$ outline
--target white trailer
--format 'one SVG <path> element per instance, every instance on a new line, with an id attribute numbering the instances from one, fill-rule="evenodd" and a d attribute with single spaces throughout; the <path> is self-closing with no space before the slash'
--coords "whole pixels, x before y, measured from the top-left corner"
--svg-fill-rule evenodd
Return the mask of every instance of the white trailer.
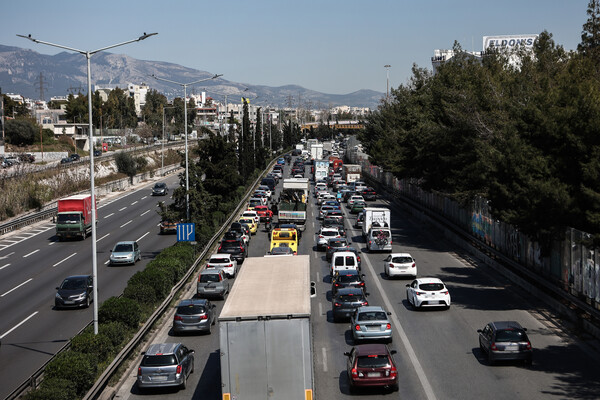
<path id="1" fill-rule="evenodd" d="M 313 399 L 314 384 L 312 351 L 311 308 L 310 256 L 306 255 L 291 256 L 250 257 L 246 259 L 219 317 L 221 379 L 223 400 L 243 399 L 248 400 L 283 399 L 296 400 Z M 284 285 L 281 280 L 283 273 L 287 279 Z"/>
<path id="2" fill-rule="evenodd" d="M 323 157 L 323 145 L 321 144 L 313 144 L 311 147 L 310 152 L 311 150 L 311 159 L 314 160 L 322 159 Z"/>
<path id="3" fill-rule="evenodd" d="M 362 175 L 361 174 L 361 165 L 355 164 L 345 164 L 342 166 L 343 172 L 343 179 L 349 184 L 356 181 L 361 179 Z"/>
<path id="4" fill-rule="evenodd" d="M 368 207 L 363 210 L 364 215 L 364 219 L 362 227 L 362 233 L 364 237 L 367 237 L 369 231 L 374 223 L 379 224 L 380 227 L 384 227 L 391 228 L 391 214 L 389 208 L 380 208 Z"/>

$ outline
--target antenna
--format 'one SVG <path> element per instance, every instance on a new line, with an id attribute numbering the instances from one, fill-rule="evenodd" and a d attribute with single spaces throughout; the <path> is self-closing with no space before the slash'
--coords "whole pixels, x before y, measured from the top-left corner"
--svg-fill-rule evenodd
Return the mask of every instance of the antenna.
<path id="1" fill-rule="evenodd" d="M 39 77 L 39 81 L 36 85 L 36 86 L 38 89 L 40 94 L 39 99 L 43 101 L 45 100 L 45 89 L 46 83 L 44 80 L 43 74 L 41 71 Z"/>

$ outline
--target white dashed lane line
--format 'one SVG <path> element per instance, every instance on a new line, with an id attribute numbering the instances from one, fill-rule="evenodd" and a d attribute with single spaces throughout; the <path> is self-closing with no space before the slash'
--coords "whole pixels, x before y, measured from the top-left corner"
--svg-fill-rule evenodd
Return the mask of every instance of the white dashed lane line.
<path id="1" fill-rule="evenodd" d="M 131 223 L 133 221 L 131 220 L 130 220 L 124 224 L 119 227 L 122 228 L 127 225 Z"/>
<path id="2" fill-rule="evenodd" d="M 31 255 L 38 252 L 40 250 L 38 249 L 35 250 L 23 256 L 23 258 L 29 257 Z"/>
<path id="3" fill-rule="evenodd" d="M 0 296 L 1 297 L 3 297 L 8 294 L 19 288 L 24 285 L 28 283 L 33 279 L 31 278 L 26 281 L 20 284 L 8 291 L 1 295 Z"/>
<path id="4" fill-rule="evenodd" d="M 111 213 L 103 217 L 105 219 L 110 217 L 115 214 L 113 213 Z"/>
<path id="5" fill-rule="evenodd" d="M 34 316 L 39 312 L 37 311 L 36 311 L 22 321 L 6 332 L 4 334 L 0 335 L 0 339 L 2 339 L 16 329 Z"/>
<path id="6" fill-rule="evenodd" d="M 77 254 L 78 253 L 74 253 L 69 256 L 56 263 L 53 265 L 51 266 L 53 267 L 57 267 L 55 266 L 59 265 L 65 261 L 71 258 Z"/>

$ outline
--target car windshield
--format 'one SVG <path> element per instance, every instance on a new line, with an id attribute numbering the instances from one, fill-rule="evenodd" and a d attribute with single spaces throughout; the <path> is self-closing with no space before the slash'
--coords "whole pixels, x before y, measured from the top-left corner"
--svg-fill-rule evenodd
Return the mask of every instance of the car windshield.
<path id="1" fill-rule="evenodd" d="M 131 244 L 119 244 L 115 246 L 114 252 L 129 252 L 133 251 L 133 245 Z"/>
<path id="2" fill-rule="evenodd" d="M 204 306 L 191 304 L 189 305 L 183 306 L 179 306 L 177 309 L 176 313 L 180 315 L 191 315 L 202 314 L 206 313 L 206 310 Z"/>
<path id="3" fill-rule="evenodd" d="M 145 355 L 142 360 L 141 366 L 145 367 L 160 366 L 165 366 L 176 365 L 177 363 L 175 355 L 171 354 L 172 355 Z"/>
<path id="4" fill-rule="evenodd" d="M 366 356 L 361 356 L 357 358 L 357 367 L 362 368 L 379 368 L 391 366 L 390 365 L 389 359 L 387 355 L 370 355 Z"/>
<path id="5" fill-rule="evenodd" d="M 271 254 L 275 255 L 278 254 L 290 254 L 293 252 L 291 248 L 289 247 L 287 247 L 283 246 L 287 244 L 283 243 L 276 247 L 272 249 Z"/>
<path id="6" fill-rule="evenodd" d="M 200 282 L 203 283 L 215 282 L 219 282 L 219 275 L 217 274 L 204 274 L 200 275 Z"/>
<path id="7" fill-rule="evenodd" d="M 57 221 L 58 224 L 76 224 L 80 222 L 81 218 L 80 214 L 58 214 Z"/>
<path id="8" fill-rule="evenodd" d="M 393 263 L 399 263 L 403 264 L 406 263 L 410 263 L 413 261 L 411 257 L 393 257 L 392 260 Z"/>
<path id="9" fill-rule="evenodd" d="M 157 189 L 163 189 L 167 186 L 163 183 L 158 183 L 156 184 L 155 184 L 154 188 Z"/>
<path id="10" fill-rule="evenodd" d="M 85 289 L 86 287 L 86 280 L 84 279 L 69 279 L 62 282 L 61 289 L 72 290 L 81 289 Z"/>
<path id="11" fill-rule="evenodd" d="M 441 283 L 424 283 L 419 285 L 419 289 L 426 291 L 439 291 L 444 289 L 444 285 Z"/>
<path id="12" fill-rule="evenodd" d="M 358 321 L 370 321 L 383 320 L 387 320 L 387 318 L 385 312 L 379 311 L 372 311 L 370 312 L 363 312 L 359 313 L 358 317 Z"/>
<path id="13" fill-rule="evenodd" d="M 502 330 L 498 330 L 496 334 L 496 342 L 523 342 L 528 341 L 527 336 L 525 332 L 519 329 L 504 329 Z"/>

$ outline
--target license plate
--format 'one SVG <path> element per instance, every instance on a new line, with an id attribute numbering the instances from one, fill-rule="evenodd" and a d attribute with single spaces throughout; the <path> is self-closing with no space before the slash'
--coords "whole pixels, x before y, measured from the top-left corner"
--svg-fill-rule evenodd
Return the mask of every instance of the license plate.
<path id="1" fill-rule="evenodd" d="M 369 377 L 380 377 L 381 375 L 381 373 L 379 372 L 368 372 L 367 375 Z"/>
<path id="2" fill-rule="evenodd" d="M 153 380 L 151 381 L 158 381 L 158 382 L 162 381 L 166 381 L 167 380 L 167 376 L 154 376 L 150 378 Z"/>
<path id="3" fill-rule="evenodd" d="M 509 345 L 505 347 L 505 351 L 518 351 L 519 347 L 518 345 Z"/>
<path id="4" fill-rule="evenodd" d="M 215 289 L 216 288 L 209 287 L 205 287 L 205 291 L 214 291 Z"/>
<path id="5" fill-rule="evenodd" d="M 66 300 L 65 299 L 64 304 L 74 304 L 74 301 L 68 300 Z"/>

